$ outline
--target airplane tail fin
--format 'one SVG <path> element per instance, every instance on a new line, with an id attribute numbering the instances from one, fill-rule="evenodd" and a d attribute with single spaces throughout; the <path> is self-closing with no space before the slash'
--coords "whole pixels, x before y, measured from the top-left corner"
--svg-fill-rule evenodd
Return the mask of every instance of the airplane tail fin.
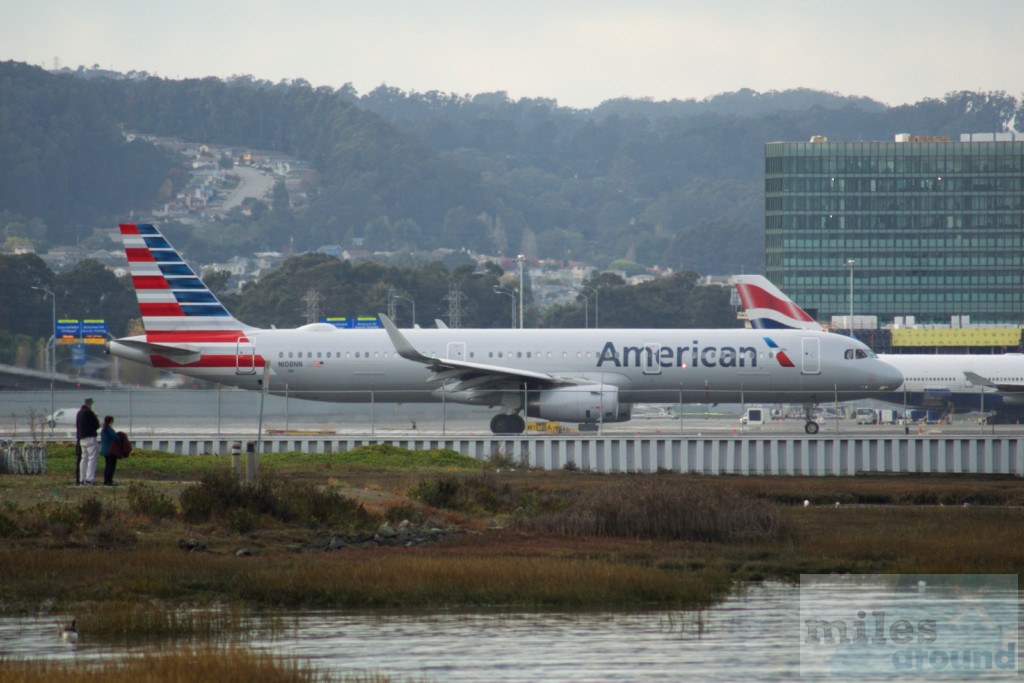
<path id="1" fill-rule="evenodd" d="M 164 237 L 152 224 L 119 224 L 131 275 L 148 341 L 157 343 L 235 341 L 247 330 L 255 329 L 234 318 Z"/>
<path id="2" fill-rule="evenodd" d="M 776 329 L 783 328 L 817 330 L 823 330 L 822 326 L 814 320 L 802 309 L 766 278 L 759 275 L 740 275 L 733 277 L 733 281 L 752 326 L 759 329 Z"/>

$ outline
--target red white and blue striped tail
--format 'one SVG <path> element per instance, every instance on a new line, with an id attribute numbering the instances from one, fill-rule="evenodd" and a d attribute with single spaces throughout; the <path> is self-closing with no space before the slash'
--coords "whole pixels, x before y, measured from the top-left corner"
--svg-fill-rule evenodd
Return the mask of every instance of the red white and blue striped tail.
<path id="1" fill-rule="evenodd" d="M 823 330 L 822 326 L 814 320 L 802 309 L 766 278 L 759 275 L 739 275 L 732 278 L 743 306 L 753 327 L 759 329 L 794 329 Z"/>
<path id="2" fill-rule="evenodd" d="M 236 342 L 244 331 L 254 329 L 234 318 L 164 237 L 153 225 L 128 223 L 119 225 L 148 341 L 160 343 L 191 342 Z"/>

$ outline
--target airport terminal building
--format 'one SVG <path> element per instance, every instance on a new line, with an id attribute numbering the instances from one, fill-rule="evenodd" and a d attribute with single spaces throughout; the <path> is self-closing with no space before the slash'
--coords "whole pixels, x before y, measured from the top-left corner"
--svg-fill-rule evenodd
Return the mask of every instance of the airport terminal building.
<path id="1" fill-rule="evenodd" d="M 854 316 L 877 316 L 877 326 L 969 328 L 999 326 L 1015 328 L 1017 343 L 993 346 L 1017 346 L 1024 317 L 1024 137 L 1011 134 L 964 135 L 956 142 L 944 137 L 896 136 L 893 142 L 830 142 L 819 136 L 808 142 L 768 142 L 765 152 L 766 276 L 817 319 L 827 321 L 852 312 Z"/>

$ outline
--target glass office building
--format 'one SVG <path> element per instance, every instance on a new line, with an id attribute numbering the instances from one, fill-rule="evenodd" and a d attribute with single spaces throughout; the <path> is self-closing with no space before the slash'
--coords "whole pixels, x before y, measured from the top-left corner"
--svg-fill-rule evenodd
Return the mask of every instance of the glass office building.
<path id="1" fill-rule="evenodd" d="M 878 317 L 878 325 L 887 325 L 899 317 L 913 316 L 916 324 L 1021 324 L 1024 319 L 1024 141 L 1010 134 L 963 136 L 960 141 L 900 135 L 892 142 L 829 142 L 817 137 L 806 143 L 767 143 L 765 157 L 766 231 L 766 276 L 820 321 L 850 313 L 850 276 L 853 272 L 853 315 Z"/>

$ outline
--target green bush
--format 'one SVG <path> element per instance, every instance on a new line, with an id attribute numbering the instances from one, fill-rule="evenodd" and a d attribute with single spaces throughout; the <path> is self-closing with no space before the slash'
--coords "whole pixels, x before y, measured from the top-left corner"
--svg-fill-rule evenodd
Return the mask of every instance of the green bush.
<path id="1" fill-rule="evenodd" d="M 188 523 L 202 523 L 214 518 L 227 520 L 231 526 L 244 526 L 250 523 L 238 510 L 243 511 L 257 520 L 260 515 L 267 515 L 282 522 L 303 524 L 314 528 L 322 526 L 360 528 L 372 525 L 373 519 L 360 504 L 333 491 L 324 490 L 309 484 L 298 484 L 266 474 L 253 484 L 238 482 L 228 470 L 219 470 L 205 476 L 200 482 L 185 489 L 181 494 L 180 501 L 184 518 Z"/>
<path id="2" fill-rule="evenodd" d="M 492 472 L 486 472 L 482 474 L 461 479 L 452 475 L 432 480 L 423 480 L 409 491 L 411 496 L 432 507 L 459 510 L 469 510 L 478 509 L 493 513 L 513 511 L 523 504 L 521 493 L 501 480 L 499 475 Z"/>
<path id="3" fill-rule="evenodd" d="M 128 499 L 129 509 L 135 513 L 143 515 L 151 520 L 156 521 L 173 517 L 178 510 L 172 499 L 164 494 L 155 491 L 143 484 L 133 483 L 129 487 L 127 495 Z"/>

